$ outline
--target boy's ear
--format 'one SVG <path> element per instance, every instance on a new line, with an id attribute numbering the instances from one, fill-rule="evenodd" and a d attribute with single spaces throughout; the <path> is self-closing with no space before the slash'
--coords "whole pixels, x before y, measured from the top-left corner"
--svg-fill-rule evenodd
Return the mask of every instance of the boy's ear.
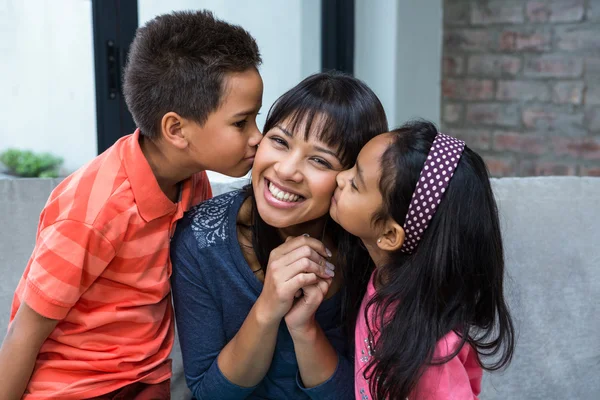
<path id="1" fill-rule="evenodd" d="M 385 251 L 392 252 L 400 249 L 405 239 L 405 232 L 402 226 L 393 220 L 389 219 L 385 223 L 383 233 L 377 240 L 377 245 L 380 249 Z"/>
<path id="2" fill-rule="evenodd" d="M 188 121 L 175 112 L 168 112 L 161 118 L 161 138 L 179 149 L 185 149 L 188 145 L 188 141 L 185 134 L 185 128 Z"/>

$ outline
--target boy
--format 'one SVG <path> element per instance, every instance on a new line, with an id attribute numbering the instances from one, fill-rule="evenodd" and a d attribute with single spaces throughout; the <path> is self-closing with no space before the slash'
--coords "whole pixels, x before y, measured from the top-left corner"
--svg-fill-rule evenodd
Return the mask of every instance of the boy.
<path id="1" fill-rule="evenodd" d="M 261 61 L 258 48 L 253 38 L 243 29 L 215 19 L 210 12 L 180 12 L 157 17 L 138 30 L 130 51 L 124 78 L 125 98 L 138 128 L 134 134 L 122 138 L 109 149 L 63 181 L 52 193 L 41 215 L 35 248 L 14 296 L 9 330 L 0 351 L 0 399 L 59 399 L 169 398 L 170 359 L 174 333 L 169 280 L 170 275 L 169 242 L 176 222 L 190 206 L 211 196 L 211 190 L 204 169 L 242 177 L 249 171 L 261 135 L 254 121 L 262 103 L 262 81 L 257 69 Z"/>

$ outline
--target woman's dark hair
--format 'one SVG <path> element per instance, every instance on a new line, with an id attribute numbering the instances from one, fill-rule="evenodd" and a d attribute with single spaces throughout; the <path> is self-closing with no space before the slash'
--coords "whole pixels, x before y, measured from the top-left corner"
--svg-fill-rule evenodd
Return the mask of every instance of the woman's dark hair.
<path id="1" fill-rule="evenodd" d="M 377 270 L 376 279 L 377 293 L 367 306 L 367 310 L 372 308 L 375 326 L 381 327 L 373 356 L 364 373 L 370 381 L 370 390 L 376 399 L 404 399 L 412 392 L 427 366 L 445 363 L 458 354 L 465 344 L 472 346 L 482 367 L 488 370 L 496 370 L 510 363 L 514 348 L 515 335 L 512 321 L 505 301 L 503 284 L 504 268 L 503 248 L 496 203 L 492 191 L 486 166 L 480 156 L 466 146 L 461 158 L 437 211 L 413 254 L 407 255 L 398 251 L 391 254 L 389 262 Z M 379 184 L 383 200 L 382 208 L 374 217 L 374 224 L 389 217 L 402 226 L 421 171 L 438 130 L 433 124 L 425 121 L 413 121 L 394 131 L 394 140 L 381 157 L 382 177 Z M 462 340 L 459 347 L 445 359 L 435 359 L 434 354 L 436 343 L 453 330 Z M 349 281 L 356 286 L 367 285 L 363 278 Z M 370 335 L 373 339 L 373 327 L 369 325 Z M 482 360 L 489 357 L 491 362 L 487 364 Z"/>
<path id="2" fill-rule="evenodd" d="M 338 150 L 339 157 L 344 168 L 348 168 L 353 165 L 362 147 L 372 138 L 388 130 L 386 115 L 382 105 L 375 93 L 363 82 L 351 76 L 335 71 L 330 71 L 309 76 L 278 99 L 269 111 L 263 132 L 267 132 L 281 122 L 285 121 L 292 132 L 298 134 L 297 127 L 304 123 L 304 137 L 308 138 L 313 125 L 318 139 Z M 283 242 L 276 228 L 266 224 L 259 215 L 254 197 L 252 197 L 253 235 L 252 241 L 254 251 L 263 271 L 266 271 L 270 252 Z M 368 252 L 357 250 L 357 239 L 344 232 L 327 214 L 327 234 L 339 243 L 338 254 L 348 258 L 348 262 L 338 257 L 337 266 L 343 271 L 344 279 L 353 273 L 343 268 L 352 260 L 359 259 L 369 263 Z M 356 293 L 343 293 L 352 298 L 354 303 L 360 302 L 361 289 Z M 248 186 L 245 191 L 248 196 L 252 196 L 252 187 Z"/>

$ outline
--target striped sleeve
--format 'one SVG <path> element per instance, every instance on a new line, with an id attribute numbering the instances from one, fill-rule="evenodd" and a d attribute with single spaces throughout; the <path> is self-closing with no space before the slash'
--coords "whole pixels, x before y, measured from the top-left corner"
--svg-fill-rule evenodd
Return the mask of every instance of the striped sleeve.
<path id="1" fill-rule="evenodd" d="M 81 222 L 69 220 L 62 220 L 46 227 L 39 233 L 34 251 L 30 260 L 30 268 L 24 292 L 21 300 L 42 316 L 53 319 L 63 319 L 82 295 L 105 269 L 115 255 L 115 250 L 110 242 L 96 229 L 92 226 Z"/>

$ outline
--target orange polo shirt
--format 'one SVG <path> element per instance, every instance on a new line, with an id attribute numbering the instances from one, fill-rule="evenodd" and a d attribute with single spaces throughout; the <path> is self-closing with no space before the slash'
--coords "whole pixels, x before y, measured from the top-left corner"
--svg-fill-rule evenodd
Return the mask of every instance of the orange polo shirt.
<path id="1" fill-rule="evenodd" d="M 11 313 L 12 321 L 22 301 L 44 317 L 61 320 L 41 348 L 24 399 L 80 399 L 103 395 L 134 382 L 158 383 L 171 377 L 170 355 L 174 337 L 170 290 L 171 263 L 169 257 L 169 244 L 176 222 L 192 205 L 211 197 L 211 188 L 204 171 L 182 183 L 179 203 L 172 203 L 161 190 L 139 145 L 139 130 L 132 135 L 122 138 L 105 152 L 64 180 L 52 193 L 40 217 L 35 248 L 14 296 Z"/>

